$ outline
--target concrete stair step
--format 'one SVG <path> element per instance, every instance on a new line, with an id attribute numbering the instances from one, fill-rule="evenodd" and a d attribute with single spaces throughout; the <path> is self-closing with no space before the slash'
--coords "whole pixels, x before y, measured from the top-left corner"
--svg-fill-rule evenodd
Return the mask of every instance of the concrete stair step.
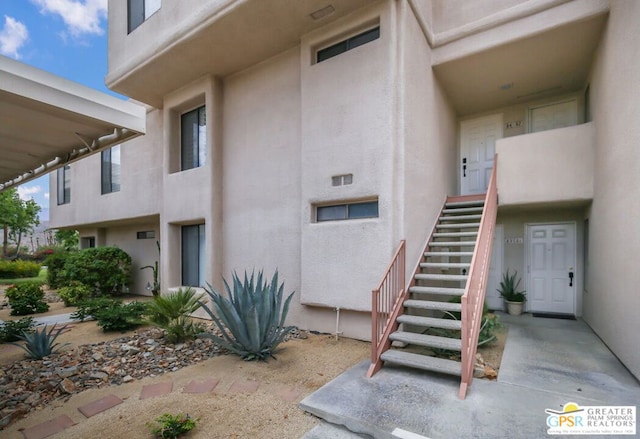
<path id="1" fill-rule="evenodd" d="M 389 339 L 392 341 L 397 341 L 410 344 L 428 347 L 458 351 L 461 351 L 462 347 L 461 340 L 446 337 L 434 336 L 402 331 L 397 331 L 390 334 Z"/>
<path id="2" fill-rule="evenodd" d="M 429 244 L 430 247 L 471 247 L 475 246 L 476 242 L 475 240 L 471 241 L 472 240 L 468 241 L 445 241 L 437 242 L 431 241 Z"/>
<path id="3" fill-rule="evenodd" d="M 437 268 L 446 269 L 453 268 L 470 269 L 470 263 L 445 263 L 437 262 L 439 263 L 431 262 L 425 263 L 420 263 L 420 268 L 426 269 L 431 268 Z"/>
<path id="4" fill-rule="evenodd" d="M 479 228 L 480 224 L 479 222 L 474 222 L 470 223 L 448 224 L 439 224 L 435 227 L 438 229 L 458 229 L 475 228 Z"/>
<path id="5" fill-rule="evenodd" d="M 484 209 L 483 205 L 478 207 L 456 207 L 452 208 L 446 207 L 442 211 L 443 214 L 451 214 L 474 213 L 481 213 Z"/>
<path id="6" fill-rule="evenodd" d="M 403 314 L 397 318 L 397 322 L 402 323 L 423 327 L 431 327 L 455 330 L 461 330 L 462 321 L 451 319 L 437 318 Z"/>
<path id="7" fill-rule="evenodd" d="M 480 200 L 460 201 L 450 201 L 445 204 L 445 208 L 459 207 L 480 206 L 484 206 L 484 199 Z"/>
<path id="8" fill-rule="evenodd" d="M 473 256 L 473 252 L 435 252 L 429 251 L 424 253 L 425 258 L 426 257 L 447 257 L 451 256 L 462 257 L 471 257 Z"/>
<path id="9" fill-rule="evenodd" d="M 430 301 L 413 299 L 409 299 L 404 301 L 404 306 L 408 308 L 412 308 L 433 310 L 448 311 L 461 312 L 461 303 L 455 303 L 435 301 Z"/>
<path id="10" fill-rule="evenodd" d="M 439 217 L 439 221 L 461 221 L 476 220 L 480 220 L 482 216 L 483 215 L 477 214 L 479 215 L 465 215 L 445 216 L 441 216 Z"/>
<path id="11" fill-rule="evenodd" d="M 437 232 L 433 234 L 433 238 L 444 238 L 465 237 L 477 237 L 478 233 L 477 231 L 472 231 L 470 232 Z"/>
<path id="12" fill-rule="evenodd" d="M 415 275 L 415 280 L 423 280 L 446 281 L 466 281 L 468 277 L 467 275 L 461 275 L 439 274 L 419 273 Z"/>
<path id="13" fill-rule="evenodd" d="M 414 286 L 409 289 L 410 293 L 423 294 L 443 295 L 450 296 L 463 296 L 465 289 L 463 288 L 452 288 L 440 287 L 418 286 Z"/>
<path id="14" fill-rule="evenodd" d="M 429 371 L 446 373 L 452 375 L 461 376 L 461 363 L 451 360 L 428 356 L 396 350 L 386 350 L 381 356 L 382 360 L 390 363 L 419 369 Z"/>

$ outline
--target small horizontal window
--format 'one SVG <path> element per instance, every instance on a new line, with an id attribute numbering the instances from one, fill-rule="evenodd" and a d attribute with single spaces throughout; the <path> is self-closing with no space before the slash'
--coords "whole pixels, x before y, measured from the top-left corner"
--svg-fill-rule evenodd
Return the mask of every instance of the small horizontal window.
<path id="1" fill-rule="evenodd" d="M 378 26 L 342 41 L 325 48 L 317 51 L 316 56 L 316 62 L 319 63 L 362 45 L 375 40 L 379 38 L 380 34 L 380 27 Z"/>
<path id="2" fill-rule="evenodd" d="M 154 239 L 155 237 L 155 231 L 151 230 L 153 231 L 143 231 L 137 232 L 137 239 Z"/>
<path id="3" fill-rule="evenodd" d="M 372 201 L 368 202 L 348 203 L 343 204 L 319 206 L 316 207 L 316 222 L 343 220 L 365 218 L 374 218 L 378 217 L 378 201 Z"/>

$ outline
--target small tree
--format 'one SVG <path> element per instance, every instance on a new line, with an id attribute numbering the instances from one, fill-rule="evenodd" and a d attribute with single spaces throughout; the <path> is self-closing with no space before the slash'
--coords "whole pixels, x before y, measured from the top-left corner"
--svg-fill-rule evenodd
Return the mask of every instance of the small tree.
<path id="1" fill-rule="evenodd" d="M 0 226 L 3 231 L 2 256 L 7 257 L 9 241 L 11 238 L 16 244 L 16 253 L 13 257 L 17 257 L 21 246 L 22 237 L 33 230 L 33 228 L 39 224 L 39 219 L 38 214 L 42 208 L 33 200 L 21 200 L 15 188 L 0 193 Z"/>
<path id="2" fill-rule="evenodd" d="M 89 248 L 76 252 L 68 253 L 64 262 L 64 268 L 58 273 L 56 281 L 58 286 L 65 286 L 70 285 L 75 281 L 99 290 L 101 294 L 117 294 L 122 292 L 124 287 L 130 283 L 131 269 L 131 258 L 127 253 L 116 247 L 98 247 Z"/>
<path id="3" fill-rule="evenodd" d="M 70 251 L 78 249 L 79 241 L 79 232 L 76 230 L 65 230 L 59 229 L 55 231 L 54 235 L 56 243 L 61 246 L 67 251 Z"/>

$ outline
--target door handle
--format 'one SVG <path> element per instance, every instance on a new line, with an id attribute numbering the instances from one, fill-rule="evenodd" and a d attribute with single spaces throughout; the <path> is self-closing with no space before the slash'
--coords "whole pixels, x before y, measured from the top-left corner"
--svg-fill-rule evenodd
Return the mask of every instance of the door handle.
<path id="1" fill-rule="evenodd" d="M 568 276 L 569 274 L 569 286 L 572 287 L 573 285 L 573 281 L 574 275 L 573 271 L 569 271 Z"/>
<path id="2" fill-rule="evenodd" d="M 466 171 L 467 167 L 466 162 L 467 164 L 467 159 L 466 157 L 462 159 L 463 167 L 463 177 L 466 177 Z"/>

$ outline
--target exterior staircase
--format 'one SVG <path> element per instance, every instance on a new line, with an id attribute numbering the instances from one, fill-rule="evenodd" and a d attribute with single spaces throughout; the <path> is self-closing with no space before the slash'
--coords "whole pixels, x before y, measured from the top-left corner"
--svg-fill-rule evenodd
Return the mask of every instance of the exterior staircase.
<path id="1" fill-rule="evenodd" d="M 372 341 L 371 364 L 366 376 L 371 377 L 387 363 L 433 372 L 460 376 L 459 398 L 464 399 L 472 380 L 485 296 L 498 203 L 496 178 L 498 163 L 496 154 L 486 195 L 449 197 L 444 204 L 438 220 L 425 244 L 424 249 L 408 283 L 405 282 L 405 263 L 406 241 L 401 242 L 377 287 L 372 292 Z M 400 349 L 391 347 L 392 342 L 401 345 Z"/>
<path id="2" fill-rule="evenodd" d="M 419 271 L 414 276 L 414 285 L 409 288 L 410 298 L 403 302 L 404 312 L 395 320 L 403 326 L 390 334 L 389 339 L 404 345 L 403 349 L 390 349 L 381 354 L 382 362 L 396 364 L 424 370 L 460 376 L 462 372 L 461 362 L 459 358 L 462 346 L 460 333 L 462 329 L 460 297 L 464 294 L 470 266 L 476 242 L 484 205 L 484 195 L 477 199 L 457 201 L 455 197 L 448 199 L 419 265 Z M 451 351 L 451 356 L 459 359 L 445 359 L 432 356 L 424 349 L 415 349 L 416 346 Z"/>

